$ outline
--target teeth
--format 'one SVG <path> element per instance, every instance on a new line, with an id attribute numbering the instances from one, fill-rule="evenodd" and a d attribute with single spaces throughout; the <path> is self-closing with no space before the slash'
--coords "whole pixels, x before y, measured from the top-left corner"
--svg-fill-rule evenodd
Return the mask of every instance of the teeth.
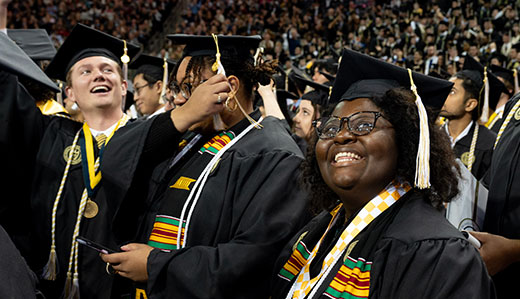
<path id="1" fill-rule="evenodd" d="M 93 87 L 92 92 L 107 92 L 108 90 L 108 88 L 104 86 L 98 86 L 94 88 Z"/>
<path id="2" fill-rule="evenodd" d="M 352 161 L 361 159 L 362 158 L 358 155 L 354 153 L 350 152 L 340 152 L 335 155 L 335 162 L 338 162 L 338 160 L 345 161 Z"/>

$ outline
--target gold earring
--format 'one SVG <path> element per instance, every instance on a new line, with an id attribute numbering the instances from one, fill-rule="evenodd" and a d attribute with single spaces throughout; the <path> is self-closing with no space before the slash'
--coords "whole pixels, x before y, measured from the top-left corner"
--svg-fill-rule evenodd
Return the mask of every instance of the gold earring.
<path id="1" fill-rule="evenodd" d="M 235 101 L 235 104 L 233 108 L 232 109 L 229 105 L 229 100 L 233 97 L 229 96 L 228 97 L 226 100 L 224 104 L 227 110 L 231 112 L 235 111 L 237 108 L 238 105 Z M 236 102 L 236 97 L 235 100 Z"/>

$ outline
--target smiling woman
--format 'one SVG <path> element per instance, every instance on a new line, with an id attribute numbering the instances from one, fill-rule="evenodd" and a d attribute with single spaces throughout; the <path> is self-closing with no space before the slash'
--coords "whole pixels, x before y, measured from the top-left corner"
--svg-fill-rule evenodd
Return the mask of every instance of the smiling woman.
<path id="1" fill-rule="evenodd" d="M 462 234 L 450 225 L 439 210 L 457 194 L 458 170 L 446 136 L 434 123 L 435 115 L 430 108 L 440 109 L 451 88 L 451 82 L 424 76 L 349 50 L 345 50 L 330 100 L 333 112 L 316 123 L 315 151 L 308 151 L 304 167 L 304 180 L 312 194 L 312 201 L 316 210 L 325 209 L 296 235 L 279 259 L 279 271 L 272 284 L 272 298 L 444 298 L 453 297 L 490 298 L 494 293 L 493 286 L 477 250 L 468 243 Z M 415 165 L 425 151 L 433 163 L 426 163 L 427 174 L 417 172 L 425 170 Z M 424 116 L 418 108 L 423 103 L 408 88 L 415 89 L 414 81 L 428 108 Z M 428 188 L 413 186 L 417 176 L 427 176 L 429 172 Z M 450 271 L 446 272 L 444 265 L 450 265 Z M 425 141 L 426 148 L 421 148 L 421 142 Z"/>

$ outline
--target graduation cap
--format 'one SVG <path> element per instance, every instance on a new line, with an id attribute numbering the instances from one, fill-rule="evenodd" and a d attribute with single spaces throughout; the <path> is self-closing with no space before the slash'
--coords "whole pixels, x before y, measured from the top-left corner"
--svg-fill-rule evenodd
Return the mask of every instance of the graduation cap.
<path id="1" fill-rule="evenodd" d="M 47 32 L 43 29 L 8 29 L 7 32 L 8 36 L 34 61 L 51 60 L 57 52 Z"/>
<path id="2" fill-rule="evenodd" d="M 293 116 L 291 112 L 289 112 L 287 101 L 289 99 L 298 99 L 298 96 L 291 92 L 287 91 L 283 89 L 276 89 L 276 92 L 277 102 L 285 118 L 285 119 L 291 128 L 293 122 L 292 120 Z"/>
<path id="3" fill-rule="evenodd" d="M 429 133 L 427 115 L 423 102 L 427 105 L 439 110 L 443 105 L 453 85 L 451 82 L 417 73 L 406 69 L 349 49 L 344 49 L 340 65 L 332 91 L 329 102 L 335 104 L 345 100 L 354 100 L 360 98 L 370 98 L 383 96 L 388 90 L 399 87 L 410 88 L 416 97 L 416 104 L 418 108 L 420 135 L 417 157 L 415 185 L 421 189 L 430 187 L 429 170 Z"/>
<path id="4" fill-rule="evenodd" d="M 512 87 L 515 83 L 515 76 L 516 78 L 515 72 L 497 65 L 491 65 L 490 68 L 492 73 L 498 77 L 502 78 L 505 82 L 506 80 Z M 513 95 L 508 92 L 506 93 L 511 96 Z"/>
<path id="5" fill-rule="evenodd" d="M 46 68 L 46 72 L 49 77 L 65 81 L 68 72 L 75 63 L 87 57 L 102 56 L 110 59 L 116 62 L 120 65 L 123 64 L 123 73 L 127 63 L 139 52 L 139 47 L 98 30 L 94 29 L 82 24 L 77 24 L 72 30 L 68 37 L 59 49 L 54 58 Z"/>
<path id="6" fill-rule="evenodd" d="M 57 86 L 25 52 L 18 46 L 5 34 L 0 34 L 0 43 L 2 46 L 2 55 L 0 55 L 0 69 L 8 72 L 12 74 L 35 82 L 46 87 L 55 92 L 59 92 L 59 88 Z"/>
<path id="7" fill-rule="evenodd" d="M 305 93 L 301 96 L 301 99 L 309 100 L 313 103 L 324 107 L 327 103 L 329 91 L 330 90 L 329 86 L 312 81 L 301 77 L 302 76 L 295 75 L 294 78 L 297 81 L 306 86 L 313 88 L 313 90 Z"/>
<path id="8" fill-rule="evenodd" d="M 291 69 L 288 72 L 288 77 L 296 90 L 296 93 L 300 95 L 304 93 L 305 91 L 306 84 L 301 81 L 299 81 L 296 77 L 304 78 L 305 79 L 309 79 L 309 78 L 305 73 L 305 72 L 299 69 L 296 65 L 292 65 Z"/>
<path id="9" fill-rule="evenodd" d="M 149 55 L 141 54 L 128 66 L 132 69 L 136 69 L 136 75 L 141 74 L 147 75 L 157 81 L 161 80 L 163 82 L 162 87 L 161 93 L 159 99 L 159 104 L 166 104 L 165 94 L 166 96 L 166 88 L 168 84 L 168 78 L 169 70 L 173 69 L 175 65 L 174 61 L 167 59 L 167 57 L 162 58 L 154 56 Z"/>
<path id="10" fill-rule="evenodd" d="M 248 36 L 243 36 L 233 35 L 229 36 L 225 35 L 217 35 L 219 50 L 223 57 L 248 59 L 246 58 L 253 58 L 251 51 L 257 48 L 261 40 L 260 35 Z M 188 56 L 212 56 L 216 55 L 217 51 L 215 40 L 212 36 L 189 35 L 185 34 L 171 34 L 166 36 L 171 40 L 173 44 L 186 45 L 183 51 L 183 57 Z"/>
<path id="11" fill-rule="evenodd" d="M 480 120 L 484 123 L 488 121 L 489 113 L 489 107 L 495 107 L 499 99 L 502 92 L 507 93 L 507 89 L 501 81 L 485 67 L 469 55 L 466 55 L 464 61 L 463 69 L 459 73 L 468 77 L 480 91 L 478 101 L 482 111 Z"/>
<path id="12" fill-rule="evenodd" d="M 330 74 L 322 71 L 319 71 L 319 73 L 326 77 L 330 82 L 334 82 L 334 81 L 336 78 L 336 76 Z"/>

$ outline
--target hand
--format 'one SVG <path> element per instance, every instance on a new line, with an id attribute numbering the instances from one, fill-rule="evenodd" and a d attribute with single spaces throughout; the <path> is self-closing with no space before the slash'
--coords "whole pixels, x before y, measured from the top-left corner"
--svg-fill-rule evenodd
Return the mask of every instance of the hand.
<path id="1" fill-rule="evenodd" d="M 270 83 L 266 85 L 263 85 L 259 84 L 259 86 L 257 90 L 261 97 L 263 98 L 266 96 L 275 96 L 274 93 L 274 81 L 270 79 Z"/>
<path id="2" fill-rule="evenodd" d="M 111 264 L 116 273 L 124 277 L 137 282 L 145 282 L 148 280 L 147 265 L 148 256 L 153 249 L 154 248 L 145 244 L 131 243 L 120 247 L 125 252 L 109 254 L 101 254 L 102 260 Z"/>
<path id="3" fill-rule="evenodd" d="M 507 238 L 497 235 L 481 232 L 468 232 L 470 233 L 481 242 L 482 246 L 479 250 L 480 254 L 486 265 L 489 274 L 494 275 L 507 267 L 512 263 L 520 260 L 520 240 L 507 239 Z"/>
<path id="4" fill-rule="evenodd" d="M 230 91 L 229 84 L 226 77 L 222 74 L 218 74 L 213 76 L 206 81 L 195 88 L 188 100 L 184 105 L 171 111 L 171 117 L 175 126 L 179 132 L 184 132 L 191 126 L 206 119 L 210 116 L 223 110 L 224 106 L 223 104 L 227 98 Z"/>

